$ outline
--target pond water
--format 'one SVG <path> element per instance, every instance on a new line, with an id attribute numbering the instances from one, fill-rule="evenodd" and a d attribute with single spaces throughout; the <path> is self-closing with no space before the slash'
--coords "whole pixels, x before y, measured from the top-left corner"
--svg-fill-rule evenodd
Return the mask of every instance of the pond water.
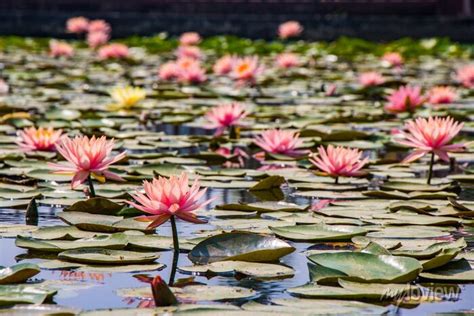
<path id="1" fill-rule="evenodd" d="M 88 272 L 76 273 L 65 270 L 43 271 L 35 277 L 35 281 L 42 280 L 58 280 L 67 283 L 72 281 L 74 286 L 61 291 L 54 297 L 54 303 L 65 306 L 74 307 L 84 310 L 143 307 L 148 302 L 139 299 L 123 298 L 117 295 L 116 290 L 124 288 L 140 287 L 144 285 L 132 276 L 138 273 L 106 273 Z M 312 247 L 314 243 L 290 242 L 297 250 L 281 259 L 281 263 L 291 267 L 296 271 L 294 277 L 281 280 L 257 281 L 248 278 L 238 279 L 230 277 L 215 276 L 209 279 L 205 276 L 196 275 L 194 281 L 211 285 L 218 285 L 239 286 L 256 290 L 259 294 L 253 299 L 262 303 L 269 304 L 272 298 L 288 298 L 292 297 L 284 290 L 309 283 L 309 275 L 306 257 L 303 252 Z M 472 297 L 474 297 L 474 285 L 466 284 L 460 286 L 460 295 L 455 295 L 442 302 L 420 304 L 409 308 L 397 308 L 391 305 L 387 307 L 389 312 L 401 315 L 426 315 L 434 313 L 461 311 L 474 308 Z M 207 198 L 212 197 L 216 199 L 207 209 L 211 209 L 213 205 L 242 202 L 249 203 L 258 200 L 246 190 L 218 189 L 210 189 L 207 194 Z M 15 246 L 15 238 L 0 238 L 0 266 L 7 266 L 12 265 L 23 259 L 29 252 Z M 40 207 L 38 226 L 44 226 L 63 225 L 64 223 L 55 216 L 55 212 L 61 210 L 56 208 Z M 166 264 L 165 268 L 158 272 L 145 272 L 152 275 L 159 274 L 164 280 L 168 280 L 170 276 L 173 257 L 173 251 L 161 251 L 159 262 Z M 17 223 L 22 225 L 25 221 L 25 215 L 24 211 L 0 209 L 0 222 Z M 208 224 L 196 225 L 178 220 L 178 228 L 180 236 L 191 237 L 194 231 L 210 229 L 215 228 Z M 171 228 L 169 222 L 156 229 L 159 235 L 171 236 Z M 178 266 L 187 266 L 192 264 L 185 253 L 180 253 Z M 469 245 L 468 249 L 474 249 L 474 231 L 468 234 L 463 234 Z M 175 280 L 189 278 L 190 274 L 184 274 L 177 271 Z M 290 197 L 286 200 L 298 203 L 306 203 L 305 199 L 296 199 Z M 474 190 L 463 191 L 465 197 L 470 195 Z M 239 300 L 233 304 L 242 304 L 246 300 Z M 331 248 L 330 243 L 326 246 Z M 30 262 L 39 261 L 34 259 Z"/>

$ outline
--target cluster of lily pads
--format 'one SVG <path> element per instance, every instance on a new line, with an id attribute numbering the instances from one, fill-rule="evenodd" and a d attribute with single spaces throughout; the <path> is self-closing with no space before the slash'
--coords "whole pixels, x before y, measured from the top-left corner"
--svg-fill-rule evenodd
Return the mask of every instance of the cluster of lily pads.
<path id="1" fill-rule="evenodd" d="M 390 305 L 411 307 L 421 302 L 434 303 L 446 300 L 447 293 L 462 291 L 458 284 L 474 282 L 472 244 L 474 205 L 470 196 L 473 179 L 471 146 L 474 70 L 469 61 L 470 50 L 438 40 L 419 42 L 419 55 L 411 55 L 408 46 L 364 44 L 355 45 L 365 54 L 336 53 L 324 44 L 290 40 L 304 31 L 297 22 L 288 22 L 279 28 L 280 42 L 266 43 L 227 38 L 203 39 L 196 33 L 184 33 L 178 41 L 161 37 L 108 44 L 111 28 L 107 23 L 78 18 L 68 21 L 68 32 L 87 33 L 88 48 L 79 39 L 70 43 L 54 41 L 46 48 L 40 40 L 22 40 L 4 45 L 0 57 L 2 65 L 0 133 L 0 209 L 25 214 L 25 224 L 0 222 L 0 237 L 15 238 L 15 245 L 28 252 L 17 265 L 0 268 L 0 306 L 8 307 L 1 314 L 36 310 L 40 314 L 92 315 L 135 314 L 137 309 L 83 311 L 51 305 L 60 285 L 37 276 L 43 270 L 59 270 L 74 273 L 129 273 L 149 286 L 118 289 L 116 294 L 128 300 L 139 299 L 140 314 L 169 313 L 203 313 L 303 315 L 367 313 L 382 314 Z M 175 273 L 221 278 L 248 279 L 261 283 L 290 279 L 302 274 L 286 259 L 296 254 L 308 264 L 309 277 L 298 286 L 285 289 L 288 297 L 268 297 L 266 301 L 258 300 L 265 294 L 245 286 L 227 286 L 175 279 Z M 53 215 L 65 224 L 50 226 L 42 217 L 45 208 L 61 209 Z M 174 250 L 173 262 L 160 261 L 160 252 Z M 192 265 L 180 265 L 179 252 L 186 253 Z M 160 273 L 171 266 L 171 276 L 166 285 Z M 173 236 L 162 232 L 170 220 Z"/>

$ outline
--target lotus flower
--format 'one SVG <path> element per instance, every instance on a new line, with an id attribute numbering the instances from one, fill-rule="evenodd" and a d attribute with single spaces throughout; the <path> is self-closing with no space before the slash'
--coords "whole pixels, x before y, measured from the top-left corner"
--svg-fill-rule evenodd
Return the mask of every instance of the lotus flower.
<path id="1" fill-rule="evenodd" d="M 174 62 L 169 62 L 165 63 L 160 66 L 158 75 L 161 80 L 170 81 L 178 78 L 180 70 L 178 65 Z"/>
<path id="2" fill-rule="evenodd" d="M 232 103 L 228 104 L 223 104 L 213 108 L 206 113 L 206 119 L 211 123 L 206 126 L 208 128 L 217 128 L 215 135 L 220 135 L 228 128 L 233 126 L 237 126 L 241 125 L 241 120 L 245 118 L 249 113 L 244 106 L 238 103 Z"/>
<path id="3" fill-rule="evenodd" d="M 405 126 L 408 132 L 402 132 L 397 134 L 394 139 L 397 142 L 404 145 L 415 148 L 415 151 L 405 158 L 404 162 L 411 162 L 420 158 L 429 153 L 433 153 L 441 159 L 445 161 L 449 161 L 448 152 L 457 152 L 465 150 L 465 144 L 449 144 L 454 137 L 458 134 L 463 127 L 463 123 L 456 122 L 451 118 L 429 117 L 428 119 L 420 118 L 410 121 Z"/>
<path id="4" fill-rule="evenodd" d="M 91 20 L 88 27 L 88 32 L 92 33 L 96 32 L 100 32 L 108 34 L 112 31 L 111 30 L 110 24 L 103 20 Z"/>
<path id="5" fill-rule="evenodd" d="M 201 50 L 196 46 L 181 46 L 177 48 L 176 54 L 178 58 L 183 58 L 200 59 L 202 56 Z"/>
<path id="6" fill-rule="evenodd" d="M 134 207 L 152 216 L 145 216 L 139 219 L 145 221 L 152 221 L 148 228 L 154 228 L 159 226 L 171 218 L 175 216 L 183 220 L 195 223 L 205 223 L 205 221 L 199 220 L 193 212 L 198 209 L 210 203 L 212 199 L 201 202 L 200 200 L 204 195 L 207 189 L 200 190 L 200 184 L 198 179 L 195 180 L 190 188 L 187 173 L 183 173 L 179 176 L 172 176 L 168 179 L 163 177 L 154 178 L 151 182 L 145 181 L 143 183 L 145 194 L 138 192 L 132 195 L 136 202 L 129 201 L 128 203 Z"/>
<path id="7" fill-rule="evenodd" d="M 18 132 L 19 139 L 17 142 L 22 151 L 54 151 L 56 144 L 60 138 L 62 134 L 62 130 L 55 130 L 51 127 L 47 128 L 39 127 L 41 128 L 30 127 Z"/>
<path id="8" fill-rule="evenodd" d="M 240 83 L 248 83 L 252 84 L 255 83 L 257 76 L 263 71 L 263 67 L 259 65 L 259 61 L 258 57 L 255 56 L 242 58 L 237 59 L 234 65 L 231 76 Z"/>
<path id="9" fill-rule="evenodd" d="M 129 55 L 128 47 L 126 45 L 117 43 L 113 43 L 102 47 L 99 49 L 98 54 L 100 59 L 116 59 L 127 58 Z"/>
<path id="10" fill-rule="evenodd" d="M 299 137 L 299 133 L 295 131 L 274 129 L 270 129 L 263 132 L 258 136 L 257 135 L 254 142 L 265 151 L 269 153 L 280 154 L 289 156 L 294 157 L 300 156 L 306 154 L 308 150 L 297 149 L 302 146 L 303 142 Z"/>
<path id="11" fill-rule="evenodd" d="M 298 55 L 291 53 L 282 53 L 276 57 L 276 65 L 280 68 L 286 69 L 296 67 L 300 65 L 300 61 L 298 57 Z"/>
<path id="12" fill-rule="evenodd" d="M 218 59 L 215 63 L 213 67 L 213 70 L 216 75 L 226 75 L 230 73 L 231 72 L 236 61 L 236 57 L 230 55 L 226 55 Z"/>
<path id="13" fill-rule="evenodd" d="M 180 70 L 184 70 L 195 67 L 200 67 L 201 65 L 199 61 L 200 60 L 198 60 L 191 58 L 184 57 L 182 58 L 177 59 L 176 64 Z"/>
<path id="14" fill-rule="evenodd" d="M 181 68 L 179 69 L 178 78 L 178 82 L 190 84 L 199 84 L 205 82 L 207 79 L 204 69 L 198 65 L 194 65 L 194 66 L 186 68 Z"/>
<path id="15" fill-rule="evenodd" d="M 87 34 L 87 38 L 86 40 L 88 44 L 89 47 L 94 49 L 107 43 L 109 39 L 109 35 L 107 33 L 101 32 L 90 32 Z"/>
<path id="16" fill-rule="evenodd" d="M 54 173 L 61 174 L 74 174 L 71 185 L 73 189 L 85 181 L 91 176 L 104 183 L 105 178 L 120 181 L 124 181 L 121 177 L 114 173 L 108 171 L 109 166 L 119 161 L 125 157 L 125 151 L 115 156 L 111 155 L 114 145 L 114 140 L 107 140 L 105 136 L 97 138 L 93 135 L 90 139 L 86 136 L 77 136 L 73 139 L 66 137 L 61 138 L 56 144 L 56 149 L 67 161 L 67 163 L 49 163 L 48 165 L 55 170 Z M 91 184 L 91 194 L 95 195 Z"/>
<path id="17" fill-rule="evenodd" d="M 386 52 L 382 57 L 382 61 L 386 62 L 387 63 L 392 67 L 399 67 L 403 65 L 403 58 L 399 53 L 395 52 Z"/>
<path id="18" fill-rule="evenodd" d="M 336 147 L 328 145 L 326 150 L 322 145 L 318 149 L 318 155 L 310 157 L 310 162 L 314 164 L 318 168 L 328 175 L 337 179 L 341 176 L 346 177 L 361 176 L 363 173 L 359 170 L 368 162 L 368 158 L 362 159 L 361 160 L 362 152 L 356 149 L 345 148 L 340 146 Z"/>
<path id="19" fill-rule="evenodd" d="M 473 88 L 474 86 L 474 64 L 471 65 L 467 65 L 457 70 L 457 79 L 464 87 L 469 88 Z"/>
<path id="20" fill-rule="evenodd" d="M 119 109 L 124 108 L 128 109 L 131 108 L 146 98 L 146 93 L 144 89 L 137 87 L 133 87 L 127 86 L 129 87 L 116 87 L 110 91 L 110 96 L 114 99 L 115 103 L 110 106 L 111 109 Z"/>
<path id="21" fill-rule="evenodd" d="M 431 153 L 431 159 L 427 183 L 430 184 L 435 155 L 445 161 L 449 161 L 448 152 L 460 152 L 465 150 L 465 144 L 449 144 L 452 140 L 460 131 L 463 127 L 463 123 L 456 122 L 450 117 L 444 118 L 434 117 L 429 117 L 428 119 L 420 118 L 407 122 L 405 126 L 407 131 L 398 133 L 394 137 L 394 141 L 400 144 L 416 149 L 402 161 L 408 163 L 419 159 L 429 153 Z"/>
<path id="22" fill-rule="evenodd" d="M 303 28 L 299 22 L 295 21 L 290 21 L 283 23 L 279 26 L 278 30 L 278 34 L 281 39 L 286 39 L 299 36 L 302 32 Z"/>
<path id="23" fill-rule="evenodd" d="M 395 113 L 408 112 L 414 112 L 415 109 L 423 104 L 425 100 L 421 95 L 421 88 L 419 87 L 403 86 L 394 92 L 387 98 L 389 102 L 386 104 L 385 109 L 389 112 Z"/>
<path id="24" fill-rule="evenodd" d="M 89 27 L 89 20 L 84 17 L 80 16 L 82 17 L 77 17 L 71 18 L 67 20 L 66 28 L 69 33 L 74 33 L 78 34 L 87 32 Z"/>
<path id="25" fill-rule="evenodd" d="M 429 100 L 428 98 L 429 103 L 437 105 L 440 104 L 448 104 L 454 102 L 458 97 L 457 93 L 456 92 L 453 88 L 449 87 L 448 87 L 438 86 L 440 87 L 435 87 L 430 90 L 428 94 L 429 96 Z"/>
<path id="26" fill-rule="evenodd" d="M 74 54 L 74 50 L 72 46 L 65 42 L 53 41 L 53 40 L 49 42 L 50 54 L 53 57 L 62 57 L 60 56 L 67 57 L 72 57 Z"/>
<path id="27" fill-rule="evenodd" d="M 365 87 L 376 86 L 383 84 L 385 80 L 382 76 L 382 75 L 377 72 L 366 72 L 361 74 L 360 75 L 358 79 L 358 80 L 361 85 Z"/>
<path id="28" fill-rule="evenodd" d="M 180 35 L 179 41 L 180 45 L 185 46 L 191 46 L 199 44 L 199 43 L 201 40 L 201 38 L 199 34 L 195 32 L 186 32 Z"/>

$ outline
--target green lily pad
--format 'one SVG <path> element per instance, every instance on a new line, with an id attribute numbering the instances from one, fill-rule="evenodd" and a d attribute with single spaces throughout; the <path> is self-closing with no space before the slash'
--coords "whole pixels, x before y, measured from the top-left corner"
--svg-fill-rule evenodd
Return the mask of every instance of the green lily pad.
<path id="1" fill-rule="evenodd" d="M 220 275 L 228 275 L 241 274 L 257 279 L 275 279 L 292 277 L 294 274 L 294 270 L 290 268 L 281 265 L 264 263 L 259 263 L 239 261 L 223 261 L 219 262 L 215 262 L 205 265 L 199 265 L 183 267 L 179 267 L 179 270 L 186 273 L 195 273 L 208 274 L 210 273 Z"/>
<path id="2" fill-rule="evenodd" d="M 257 202 L 245 204 L 243 203 L 225 204 L 216 206 L 216 209 L 225 210 L 232 210 L 254 212 L 302 212 L 308 209 L 310 205 L 299 205 L 282 201 L 274 202 L 276 201 L 268 201 L 266 202 Z"/>
<path id="3" fill-rule="evenodd" d="M 285 178 L 281 176 L 273 175 L 268 177 L 261 180 L 257 183 L 248 189 L 252 191 L 267 190 L 280 187 L 284 182 L 285 184 Z"/>
<path id="4" fill-rule="evenodd" d="M 469 261 L 464 259 L 453 261 L 440 267 L 436 269 L 431 270 L 428 272 L 423 272 L 419 275 L 424 279 L 437 282 L 474 282 L 474 268 L 470 265 Z"/>
<path id="5" fill-rule="evenodd" d="M 92 264 L 124 265 L 130 264 L 151 263 L 155 261 L 160 255 L 153 253 L 145 253 L 128 251 L 103 249 L 99 248 L 89 248 L 87 249 L 78 249 L 65 251 L 58 254 L 58 258 L 62 260 L 81 263 Z"/>
<path id="6" fill-rule="evenodd" d="M 218 261 L 231 261 L 268 262 L 277 261 L 282 257 L 294 251 L 294 248 L 287 243 L 275 237 L 251 233 L 237 232 L 226 233 L 213 236 L 206 239 L 197 244 L 191 251 L 188 256 L 191 261 L 196 264 L 207 264 Z"/>
<path id="7" fill-rule="evenodd" d="M 301 225 L 277 227 L 269 227 L 277 236 L 297 241 L 349 241 L 352 237 L 357 236 L 365 235 L 368 230 L 354 226 L 332 225 L 325 225 L 318 224 L 314 225 Z"/>
<path id="8" fill-rule="evenodd" d="M 190 285 L 183 288 L 172 287 L 171 290 L 180 301 L 210 301 L 231 300 L 249 298 L 254 296 L 257 294 L 254 290 L 241 287 L 227 286 Z M 148 287 L 142 287 L 138 288 L 120 289 L 116 292 L 119 296 L 123 297 L 146 298 L 151 299 L 152 297 L 151 289 Z"/>
<path id="9" fill-rule="evenodd" d="M 40 269 L 36 264 L 26 263 L 21 263 L 8 267 L 0 267 L 0 284 L 22 283 L 41 272 Z"/>
<path id="10" fill-rule="evenodd" d="M 30 285 L 0 285 L 0 306 L 19 304 L 40 304 L 49 298 L 50 298 L 56 294 L 56 291 L 50 290 L 42 289 L 36 286 Z"/>
<path id="11" fill-rule="evenodd" d="M 61 252 L 67 250 L 93 248 L 120 249 L 125 248 L 128 242 L 127 236 L 121 232 L 109 235 L 100 235 L 89 238 L 86 238 L 74 240 L 40 240 L 28 237 L 24 237 L 18 236 L 15 244 L 18 247 L 36 251 L 55 252 Z"/>
<path id="12" fill-rule="evenodd" d="M 418 260 L 408 257 L 384 255 L 377 255 L 359 252 L 340 252 L 336 253 L 326 253 L 311 255 L 308 259 L 318 265 L 342 272 L 347 276 L 341 279 L 361 282 L 384 283 L 399 283 L 412 281 L 416 278 L 422 269 L 422 266 Z"/>
<path id="13" fill-rule="evenodd" d="M 64 211 L 82 212 L 94 214 L 112 215 L 116 215 L 123 207 L 123 205 L 118 204 L 109 200 L 105 198 L 100 197 L 92 198 L 74 203 L 74 204 L 64 209 Z"/>

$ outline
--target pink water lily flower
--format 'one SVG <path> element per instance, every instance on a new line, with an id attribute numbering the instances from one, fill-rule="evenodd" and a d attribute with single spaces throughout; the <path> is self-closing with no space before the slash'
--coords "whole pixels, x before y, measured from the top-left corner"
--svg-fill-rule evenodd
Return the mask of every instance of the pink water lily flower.
<path id="1" fill-rule="evenodd" d="M 232 70 L 235 63 L 237 59 L 236 57 L 229 55 L 225 55 L 217 60 L 214 65 L 213 68 L 213 72 L 217 75 L 225 75 L 229 74 Z"/>
<path id="2" fill-rule="evenodd" d="M 469 88 L 473 88 L 474 86 L 474 64 L 470 64 L 472 65 L 468 65 L 464 66 L 457 71 L 457 79 L 464 87 Z"/>
<path id="3" fill-rule="evenodd" d="M 381 74 L 377 72 L 366 72 L 359 75 L 358 80 L 361 85 L 365 87 L 377 86 L 382 84 L 385 83 L 385 80 Z"/>
<path id="4" fill-rule="evenodd" d="M 111 32 L 111 28 L 110 24 L 103 20 L 99 20 L 94 20 L 90 21 L 88 28 L 88 32 L 94 33 L 92 32 L 98 32 L 107 33 L 107 34 Z"/>
<path id="5" fill-rule="evenodd" d="M 81 17 L 76 17 L 68 19 L 67 21 L 66 28 L 69 33 L 74 33 L 78 34 L 87 32 L 89 27 L 89 21 L 87 18 L 80 16 Z"/>
<path id="6" fill-rule="evenodd" d="M 283 54 L 279 54 L 276 58 L 276 63 L 277 67 L 284 69 L 287 69 L 299 66 L 300 65 L 300 61 L 298 55 L 293 53 L 281 53 Z"/>
<path id="7" fill-rule="evenodd" d="M 287 21 L 287 22 L 280 24 L 278 30 L 278 34 L 281 39 L 286 39 L 299 36 L 303 31 L 303 28 L 299 22 L 295 21 Z"/>
<path id="8" fill-rule="evenodd" d="M 178 82 L 189 84 L 199 84 L 204 82 L 208 79 L 205 73 L 205 69 L 198 65 L 193 65 L 193 66 L 185 68 L 179 68 L 178 77 Z"/>
<path id="9" fill-rule="evenodd" d="M 107 33 L 101 32 L 88 32 L 86 40 L 89 47 L 94 49 L 99 47 L 105 44 L 109 41 L 109 36 Z"/>
<path id="10" fill-rule="evenodd" d="M 114 43 L 101 47 L 98 52 L 98 55 L 100 59 L 116 59 L 127 58 L 129 55 L 128 47 L 126 45 L 118 43 Z"/>
<path id="11" fill-rule="evenodd" d="M 335 147 L 332 145 L 328 145 L 326 149 L 322 146 L 318 147 L 318 156 L 313 155 L 309 160 L 318 168 L 328 175 L 337 178 L 341 176 L 346 177 L 360 176 L 364 174 L 359 170 L 368 162 L 368 158 L 362 159 L 362 152 L 357 149 L 346 148 L 341 146 Z"/>
<path id="12" fill-rule="evenodd" d="M 263 71 L 263 66 L 260 65 L 258 57 L 252 56 L 253 57 L 238 58 L 235 62 L 232 71 L 231 76 L 241 84 L 245 83 L 254 84 L 257 78 Z"/>
<path id="13" fill-rule="evenodd" d="M 158 72 L 158 75 L 161 80 L 168 81 L 174 80 L 178 78 L 179 77 L 180 69 L 178 65 L 174 62 L 168 62 L 161 65 Z"/>
<path id="14" fill-rule="evenodd" d="M 445 86 L 437 86 L 439 87 L 434 87 L 430 90 L 428 94 L 429 98 L 428 97 L 428 102 L 435 105 L 444 104 L 448 104 L 453 102 L 457 100 L 458 96 L 456 92 L 453 88 Z"/>
<path id="15" fill-rule="evenodd" d="M 397 90 L 392 93 L 387 99 L 389 101 L 384 108 L 389 112 L 393 113 L 410 112 L 414 112 L 416 108 L 421 106 L 424 103 L 425 99 L 421 94 L 421 87 L 413 87 L 408 85 L 401 87 Z"/>
<path id="16" fill-rule="evenodd" d="M 414 161 L 429 153 L 433 153 L 441 159 L 445 161 L 449 161 L 448 152 L 459 152 L 465 150 L 465 144 L 449 144 L 456 135 L 460 132 L 463 127 L 463 123 L 456 122 L 450 117 L 443 118 L 437 117 L 429 117 L 428 119 L 420 118 L 410 121 L 405 124 L 406 132 L 397 133 L 394 137 L 394 141 L 400 144 L 416 149 L 402 161 L 407 163 Z"/>
<path id="17" fill-rule="evenodd" d="M 200 48 L 196 46 L 179 46 L 176 52 L 176 56 L 179 58 L 184 58 L 199 59 L 203 56 L 202 55 Z"/>
<path id="18" fill-rule="evenodd" d="M 22 151 L 54 151 L 56 144 L 60 138 L 62 134 L 62 130 L 55 130 L 51 127 L 47 128 L 39 127 L 41 128 L 30 127 L 18 132 L 19 138 L 17 142 Z"/>
<path id="19" fill-rule="evenodd" d="M 382 61 L 384 61 L 388 63 L 391 67 L 399 67 L 403 65 L 403 57 L 397 52 L 386 52 L 382 57 Z"/>
<path id="20" fill-rule="evenodd" d="M 183 46 L 191 46 L 199 44 L 201 40 L 201 38 L 199 34 L 195 32 L 186 32 L 182 34 L 181 35 L 179 39 L 179 44 Z"/>
<path id="21" fill-rule="evenodd" d="M 58 57 L 72 57 L 74 54 L 74 50 L 72 46 L 65 42 L 63 42 L 51 40 L 49 44 L 50 53 L 49 51 L 50 56 L 57 58 Z"/>
<path id="22" fill-rule="evenodd" d="M 125 151 L 117 155 L 111 155 L 114 145 L 114 140 L 107 140 L 105 136 L 97 138 L 93 135 L 90 139 L 86 136 L 76 136 L 75 138 L 63 137 L 56 144 L 56 149 L 67 161 L 67 163 L 49 163 L 48 165 L 55 170 L 53 173 L 62 174 L 74 174 L 71 185 L 73 189 L 88 179 L 89 176 L 92 176 L 98 180 L 104 182 L 105 178 L 120 181 L 124 181 L 120 176 L 107 170 L 111 165 L 119 161 L 125 157 Z"/>
<path id="23" fill-rule="evenodd" d="M 274 129 L 270 129 L 263 132 L 259 135 L 255 137 L 254 143 L 260 147 L 265 151 L 269 153 L 280 154 L 289 156 L 294 157 L 300 156 L 308 153 L 308 150 L 297 149 L 303 145 L 303 140 L 299 138 L 299 133 L 295 131 L 287 130 Z"/>
<path id="24" fill-rule="evenodd" d="M 186 221 L 194 223 L 206 223 L 196 217 L 194 211 L 209 204 L 213 200 L 200 201 L 207 189 L 200 190 L 200 182 L 196 178 L 190 187 L 187 173 L 183 173 L 179 176 L 172 176 L 168 179 L 163 177 L 154 178 L 151 182 L 145 181 L 143 183 L 145 194 L 138 192 L 138 191 L 131 195 L 136 202 L 128 201 L 130 205 L 146 213 L 151 214 L 151 216 L 144 216 L 137 219 L 143 221 L 152 221 L 148 228 L 154 228 L 159 226 L 174 216 Z"/>
<path id="25" fill-rule="evenodd" d="M 220 135 L 228 128 L 232 126 L 239 126 L 243 123 L 241 122 L 249 113 L 243 105 L 239 103 L 234 102 L 229 104 L 223 104 L 213 108 L 206 113 L 205 117 L 210 123 L 205 127 L 208 128 L 216 129 L 216 135 Z"/>

